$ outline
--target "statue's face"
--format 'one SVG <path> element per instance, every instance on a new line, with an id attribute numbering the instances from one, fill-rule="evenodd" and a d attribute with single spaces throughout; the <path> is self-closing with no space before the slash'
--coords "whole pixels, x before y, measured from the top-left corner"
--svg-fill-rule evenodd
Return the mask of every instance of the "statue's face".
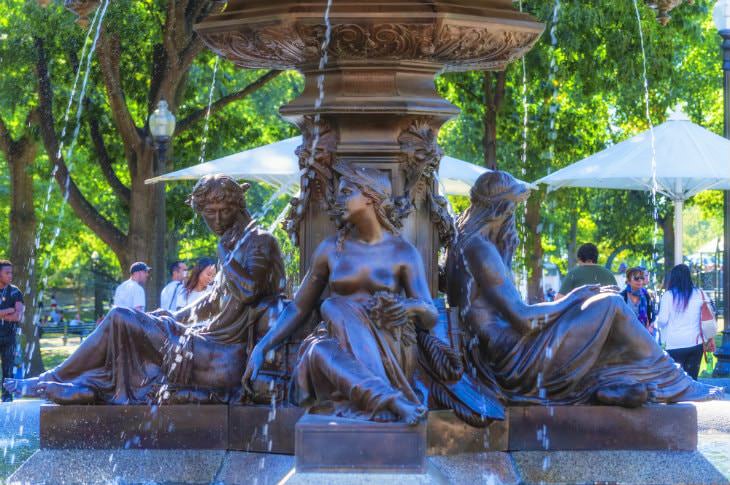
<path id="1" fill-rule="evenodd" d="M 234 225 L 240 212 L 240 208 L 236 208 L 232 204 L 224 202 L 210 202 L 205 205 L 200 213 L 207 225 L 214 234 L 221 236 Z"/>
<path id="2" fill-rule="evenodd" d="M 341 216 L 344 221 L 351 222 L 365 211 L 371 210 L 372 201 L 364 195 L 360 189 L 354 184 L 343 177 L 340 181 L 336 203 L 341 212 Z"/>

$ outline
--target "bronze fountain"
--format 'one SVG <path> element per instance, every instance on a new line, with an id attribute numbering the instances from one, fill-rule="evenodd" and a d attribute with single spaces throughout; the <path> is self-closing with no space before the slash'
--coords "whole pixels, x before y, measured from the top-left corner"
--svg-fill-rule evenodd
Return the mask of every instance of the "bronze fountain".
<path id="1" fill-rule="evenodd" d="M 245 209 L 244 188 L 222 175 L 200 180 L 190 202 L 220 238 L 219 262 L 223 272 L 211 297 L 175 314 L 114 309 L 102 324 L 66 362 L 35 380 L 9 382 L 13 390 L 46 397 L 58 403 L 228 403 L 240 405 L 274 402 L 298 404 L 312 413 L 357 420 L 417 425 L 425 420 L 429 409 L 449 409 L 474 428 L 505 418 L 505 405 L 522 404 L 567 405 L 585 403 L 638 407 L 644 404 L 716 398 L 721 391 L 692 381 L 653 341 L 619 297 L 607 289 L 583 286 L 555 304 L 525 305 L 511 282 L 511 257 L 516 244 L 514 211 L 530 191 L 506 172 L 483 174 L 471 191 L 471 207 L 455 222 L 438 192 L 436 176 L 442 152 L 437 143 L 438 129 L 459 111 L 435 92 L 434 77 L 438 72 L 499 69 L 529 52 L 545 26 L 513 8 L 511 0 L 335 1 L 325 24 L 326 1 L 230 0 L 223 12 L 208 15 L 195 29 L 211 50 L 245 68 L 298 69 L 305 77 L 304 92 L 280 113 L 301 129 L 304 141 L 297 154 L 303 171 L 300 196 L 292 201 L 285 227 L 300 249 L 303 283 L 291 302 L 283 300 L 282 254 L 272 237 L 258 228 Z M 438 253 L 447 250 L 446 289 L 449 311 L 440 300 Z M 322 66 L 323 46 L 328 60 Z"/>

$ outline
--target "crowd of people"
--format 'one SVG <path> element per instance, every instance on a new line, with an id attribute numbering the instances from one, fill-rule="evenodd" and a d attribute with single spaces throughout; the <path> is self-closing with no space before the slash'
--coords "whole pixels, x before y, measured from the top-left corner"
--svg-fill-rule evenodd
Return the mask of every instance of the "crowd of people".
<path id="1" fill-rule="evenodd" d="M 665 290 L 658 302 L 656 296 L 647 286 L 649 282 L 649 273 L 645 267 L 631 267 L 625 270 L 625 280 L 623 288 L 617 288 L 619 293 L 642 325 L 662 344 L 669 355 L 694 379 L 698 378 L 703 354 L 715 351 L 714 335 L 702 335 L 701 310 L 703 305 L 712 304 L 702 289 L 696 287 L 692 281 L 690 269 L 686 264 L 677 264 L 670 272 L 666 279 Z M 581 246 L 577 255 L 578 265 L 567 273 L 555 298 L 560 299 L 574 288 L 584 285 L 616 286 L 616 278 L 608 269 L 597 264 L 598 258 L 598 248 L 593 244 L 589 243 Z"/>
<path id="2" fill-rule="evenodd" d="M 174 312 L 193 303 L 210 292 L 217 273 L 216 262 L 213 258 L 203 257 L 198 260 L 190 271 L 184 261 L 175 261 L 169 267 L 169 274 L 170 280 L 161 291 L 160 298 L 160 308 L 170 312 Z M 113 306 L 131 308 L 145 312 L 146 296 L 144 287 L 149 277 L 151 269 L 145 262 L 137 262 L 131 265 L 129 278 L 116 288 L 113 300 Z"/>

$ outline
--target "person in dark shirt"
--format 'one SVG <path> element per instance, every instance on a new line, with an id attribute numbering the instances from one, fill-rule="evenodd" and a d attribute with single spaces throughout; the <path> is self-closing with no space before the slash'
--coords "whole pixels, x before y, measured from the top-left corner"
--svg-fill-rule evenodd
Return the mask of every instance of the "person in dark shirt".
<path id="1" fill-rule="evenodd" d="M 593 243 L 586 243 L 579 248 L 577 253 L 578 265 L 568 272 L 555 299 L 556 301 L 561 299 L 572 290 L 583 285 L 594 284 L 598 284 L 602 286 L 614 286 L 618 283 L 612 273 L 607 269 L 597 264 L 598 258 L 598 249 Z"/>
<path id="2" fill-rule="evenodd" d="M 0 358 L 2 362 L 2 380 L 12 377 L 15 353 L 17 327 L 22 318 L 24 308 L 23 301 L 23 295 L 17 287 L 12 285 L 13 273 L 13 264 L 7 260 L 0 260 Z M 2 402 L 12 402 L 12 394 L 3 388 L 2 393 Z"/>

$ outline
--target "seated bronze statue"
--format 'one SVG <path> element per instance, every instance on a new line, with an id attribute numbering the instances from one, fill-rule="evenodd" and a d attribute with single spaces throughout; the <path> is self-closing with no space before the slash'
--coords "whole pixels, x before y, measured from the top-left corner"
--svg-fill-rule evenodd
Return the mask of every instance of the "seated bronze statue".
<path id="1" fill-rule="evenodd" d="M 340 163 L 335 168 L 340 175 L 335 211 L 341 226 L 337 234 L 323 241 L 313 254 L 313 262 L 291 304 L 286 307 L 277 322 L 252 351 L 243 380 L 246 387 L 250 378 L 255 382 L 267 353 L 309 320 L 311 313 L 319 309 L 321 322 L 302 344 L 292 378 L 292 399 L 311 412 L 365 420 L 398 421 L 414 424 L 426 417 L 426 409 L 412 382 L 417 359 L 417 332 L 429 330 L 436 322 L 437 312 L 430 295 L 421 256 L 414 246 L 398 235 L 400 219 L 392 197 L 391 183 L 386 173 L 370 168 L 356 168 Z"/>
<path id="2" fill-rule="evenodd" d="M 39 396 L 60 403 L 95 403 L 126 404 L 180 402 L 218 402 L 228 400 L 233 390 L 239 387 L 246 358 L 258 333 L 263 334 L 279 312 L 285 279 L 283 259 L 277 243 L 273 236 L 259 228 L 246 210 L 245 195 L 248 184 L 240 185 L 226 175 L 205 176 L 196 184 L 189 199 L 190 204 L 219 238 L 218 255 L 221 270 L 209 294 L 173 315 L 163 311 L 147 313 L 125 308 L 113 308 L 100 324 L 63 363 L 34 379 L 6 380 L 6 388 L 24 395 Z"/>
<path id="3" fill-rule="evenodd" d="M 606 288 L 587 286 L 577 288 L 560 301 L 530 305 L 524 303 L 514 285 L 510 268 L 513 254 L 518 242 L 514 213 L 516 206 L 529 196 L 528 188 L 505 172 L 492 172 L 481 175 L 471 191 L 471 206 L 457 221 L 458 237 L 447 257 L 448 301 L 459 309 L 468 374 L 478 376 L 477 381 L 496 392 L 503 402 L 515 404 L 557 404 L 598 403 L 634 407 L 649 402 L 672 402 L 709 399 L 721 395 L 721 389 L 698 383 L 685 374 L 657 344 L 618 294 Z"/>

